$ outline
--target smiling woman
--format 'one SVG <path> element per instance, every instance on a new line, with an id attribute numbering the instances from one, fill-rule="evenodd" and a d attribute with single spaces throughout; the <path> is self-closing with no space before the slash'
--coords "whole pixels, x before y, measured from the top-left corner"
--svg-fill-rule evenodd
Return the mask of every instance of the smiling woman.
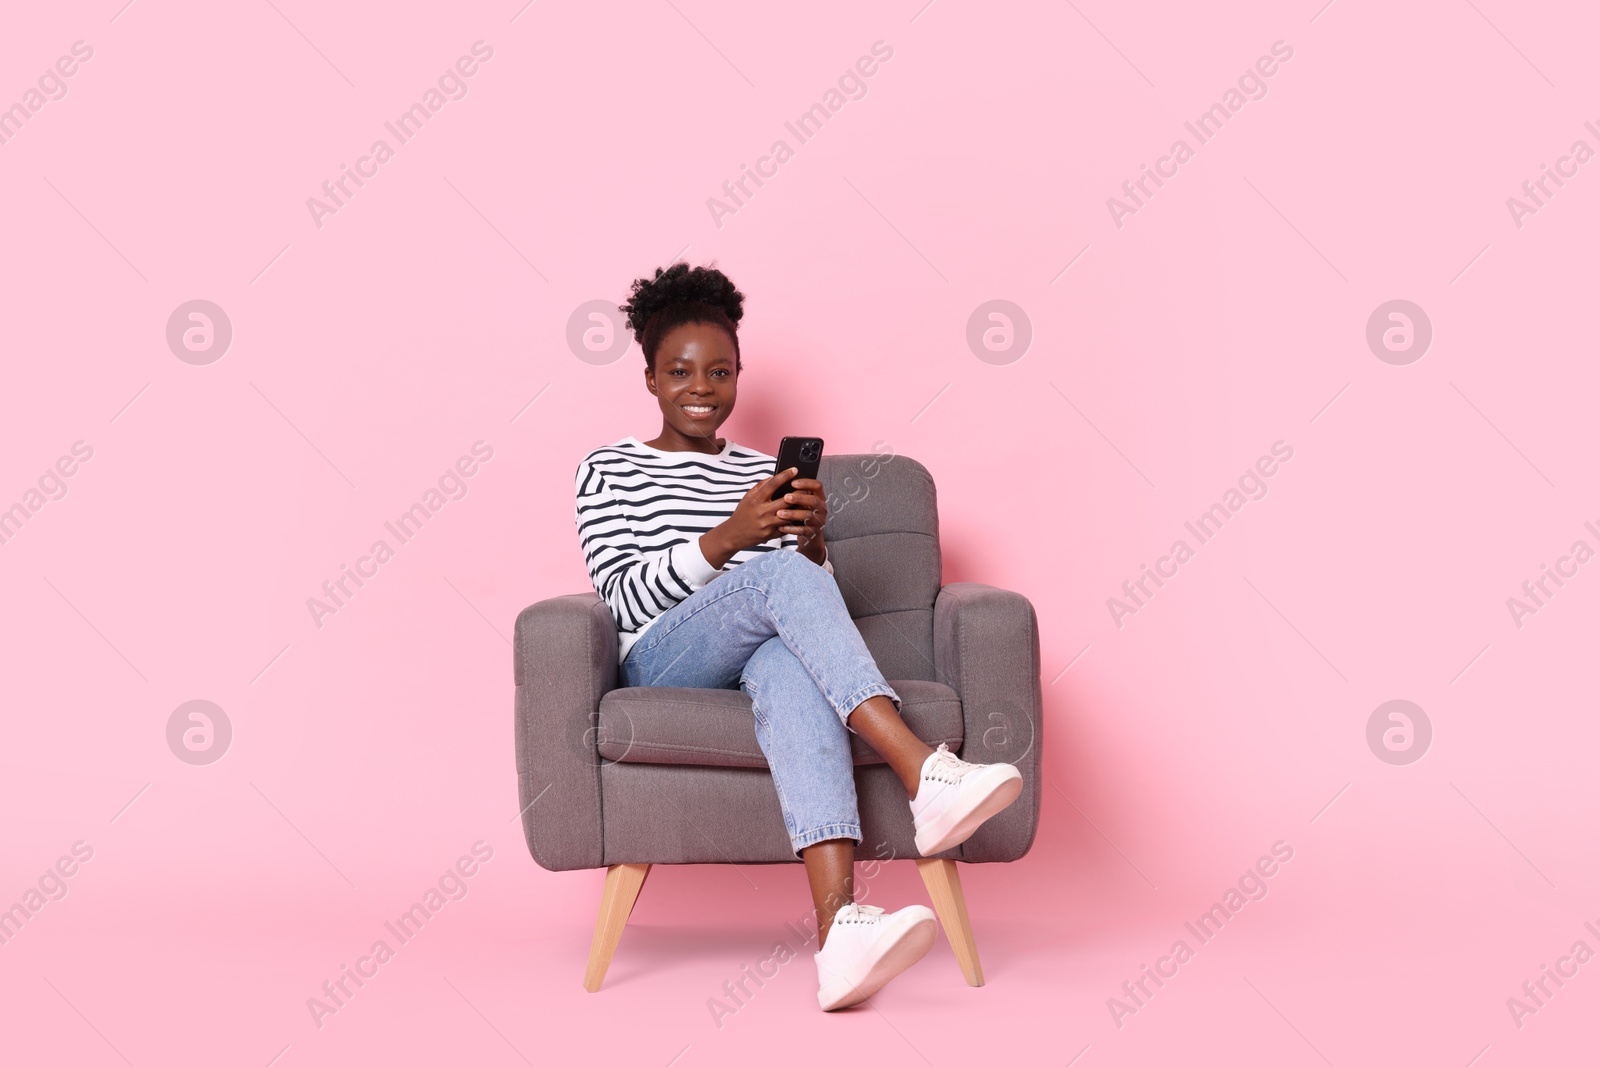
<path id="1" fill-rule="evenodd" d="M 775 550 L 799 550 L 830 573 L 821 532 L 826 506 L 813 515 L 799 509 L 800 526 L 782 524 L 789 514 L 774 507 L 758 541 L 734 544 L 721 527 L 752 488 L 774 473 L 775 457 L 716 437 L 716 429 L 734 412 L 741 361 L 736 325 L 743 315 L 743 297 L 721 271 L 678 264 L 634 283 L 632 301 L 622 308 L 646 353 L 645 386 L 658 400 L 663 419 L 661 433 L 647 442 L 631 436 L 592 452 L 578 465 L 575 516 L 588 570 L 619 624 L 620 658 L 665 613 L 723 571 Z"/>
<path id="2" fill-rule="evenodd" d="M 737 330 L 745 298 L 719 270 L 679 263 L 633 283 L 633 297 L 621 308 L 645 353 L 645 384 L 662 411 L 662 431 L 648 442 L 631 436 L 592 451 L 577 465 L 574 517 L 588 570 L 618 629 L 619 686 L 738 689 L 749 695 L 757 740 L 768 764 L 788 837 L 805 864 L 818 923 L 818 1002 L 825 1011 L 862 1002 L 927 953 L 935 936 L 934 912 L 919 904 L 891 912 L 854 901 L 853 847 L 863 839 L 849 734 L 855 733 L 884 757 L 907 791 L 918 851 L 928 857 L 957 846 L 1021 794 L 1021 774 L 1010 764 L 976 765 L 922 742 L 900 719 L 900 697 L 880 672 L 845 604 L 825 548 L 826 491 L 822 481 L 775 468 L 775 458 L 715 435 L 734 409 L 741 363 Z"/>

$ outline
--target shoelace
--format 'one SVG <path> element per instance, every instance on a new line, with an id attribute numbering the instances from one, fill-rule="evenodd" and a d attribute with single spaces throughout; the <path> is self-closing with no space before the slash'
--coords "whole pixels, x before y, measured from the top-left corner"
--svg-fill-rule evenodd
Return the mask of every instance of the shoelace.
<path id="1" fill-rule="evenodd" d="M 949 751 L 947 744 L 941 743 L 934 754 L 933 761 L 925 773 L 924 777 L 955 784 L 967 773 L 977 766 L 962 760 Z"/>
<path id="2" fill-rule="evenodd" d="M 853 903 L 842 906 L 835 915 L 834 923 L 861 923 L 875 921 L 885 915 L 885 909 L 879 906 L 863 905 Z"/>

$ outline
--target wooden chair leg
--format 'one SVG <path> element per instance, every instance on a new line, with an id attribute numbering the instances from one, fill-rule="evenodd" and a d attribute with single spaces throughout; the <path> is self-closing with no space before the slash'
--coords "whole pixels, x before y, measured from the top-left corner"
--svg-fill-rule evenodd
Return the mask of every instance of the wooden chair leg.
<path id="1" fill-rule="evenodd" d="M 634 890 L 633 902 L 629 906 L 629 916 L 631 919 L 631 912 L 636 905 L 637 900 L 648 877 L 653 868 L 651 864 L 643 864 L 644 872 L 640 874 L 637 887 Z"/>
<path id="2" fill-rule="evenodd" d="M 584 988 L 591 993 L 599 991 L 624 928 L 650 868 L 651 864 L 617 864 L 607 869 L 602 898 L 584 981 Z"/>
<path id="3" fill-rule="evenodd" d="M 971 927 L 956 861 L 948 859 L 917 859 L 916 863 L 932 901 L 934 909 L 949 941 L 968 984 L 975 987 L 984 985 L 984 980 L 973 933 Z"/>

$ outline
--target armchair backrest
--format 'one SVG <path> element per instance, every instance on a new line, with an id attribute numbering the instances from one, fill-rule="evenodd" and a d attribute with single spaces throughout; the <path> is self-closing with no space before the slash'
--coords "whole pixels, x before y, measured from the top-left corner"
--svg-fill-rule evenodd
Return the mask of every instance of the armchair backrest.
<path id="1" fill-rule="evenodd" d="M 830 500 L 827 538 L 830 562 L 849 611 L 885 678 L 935 681 L 933 654 L 933 605 L 942 583 L 935 484 L 925 466 L 903 455 L 841 454 L 824 456 L 819 474 Z"/>

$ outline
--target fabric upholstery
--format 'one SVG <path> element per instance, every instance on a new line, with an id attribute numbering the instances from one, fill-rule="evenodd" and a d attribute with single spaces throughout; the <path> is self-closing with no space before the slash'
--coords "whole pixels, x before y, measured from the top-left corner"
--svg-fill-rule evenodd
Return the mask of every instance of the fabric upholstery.
<path id="1" fill-rule="evenodd" d="M 844 455 L 824 457 L 819 477 L 838 502 L 831 507 L 827 530 L 828 555 L 844 600 L 885 678 L 935 680 L 932 633 L 932 611 L 941 578 L 936 492 L 931 475 L 919 462 L 900 455 L 886 461 L 877 456 Z"/>
<path id="2" fill-rule="evenodd" d="M 625 762 L 754 768 L 765 769 L 768 764 L 758 744 L 750 699 L 743 691 L 660 687 L 629 687 L 612 690 L 600 701 L 597 749 L 601 759 Z M 889 680 L 901 700 L 902 717 L 915 735 L 933 747 L 945 742 L 958 751 L 962 740 L 964 724 L 961 704 L 953 689 L 941 683 L 912 680 Z M 884 763 L 883 757 L 853 733 L 850 738 L 854 765 Z"/>
<path id="3" fill-rule="evenodd" d="M 977 763 L 1011 762 L 1022 772 L 1023 790 L 1016 802 L 989 820 L 959 848 L 960 858 L 972 863 L 1017 860 L 1030 849 L 1037 828 L 1041 801 L 1043 734 L 1041 671 L 1037 622 L 1032 604 L 1021 594 L 978 583 L 947 584 L 940 592 L 935 609 L 935 656 L 940 680 L 951 686 L 961 698 L 966 725 L 962 758 Z"/>
<path id="4" fill-rule="evenodd" d="M 592 592 L 547 599 L 524 610 L 517 620 L 514 633 L 515 727 L 519 796 L 525 836 L 532 855 L 543 866 L 554 871 L 602 866 L 599 760 L 593 749 L 594 724 L 602 697 L 616 685 L 618 636 L 614 619 L 598 596 Z"/>
<path id="5" fill-rule="evenodd" d="M 517 618 L 513 653 L 516 760 L 524 834 L 534 859 L 549 870 L 585 869 L 621 863 L 797 863 L 749 716 L 749 699 L 736 690 L 618 689 L 616 623 L 593 591 L 542 600 Z M 835 499 L 828 526 L 829 556 L 847 607 L 880 669 L 905 699 L 907 724 L 928 743 L 946 741 L 972 762 L 1012 761 L 1023 771 L 1023 796 L 946 856 L 974 863 L 1020 859 L 1034 841 L 1041 801 L 1042 705 L 1037 620 L 1023 596 L 973 582 L 942 587 L 935 488 L 927 469 L 907 456 L 825 456 L 820 476 Z M 858 802 L 865 839 L 857 851 L 862 860 L 916 857 L 909 805 L 897 777 L 854 737 Z M 728 765 L 683 762 L 691 753 L 698 762 L 715 757 Z"/>
<path id="6" fill-rule="evenodd" d="M 796 862 L 770 776 L 764 770 L 609 762 L 603 767 L 605 863 L 727 863 L 752 864 Z M 857 847 L 858 859 L 922 858 L 915 850 L 914 832 L 903 787 L 887 764 L 858 767 L 856 778 L 864 841 Z M 959 848 L 940 855 L 958 860 Z"/>

